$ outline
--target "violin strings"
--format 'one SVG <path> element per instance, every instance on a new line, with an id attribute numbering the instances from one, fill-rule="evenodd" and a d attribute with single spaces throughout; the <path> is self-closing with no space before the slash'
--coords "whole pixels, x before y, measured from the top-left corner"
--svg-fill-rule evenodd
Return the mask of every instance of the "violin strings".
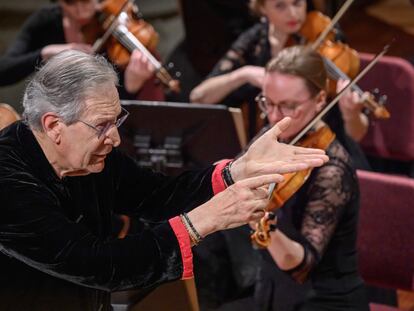
<path id="1" fill-rule="evenodd" d="M 340 79 L 349 80 L 351 79 L 337 67 L 335 63 L 334 63 L 329 59 L 325 57 L 324 56 L 324 60 L 328 74 L 336 80 Z M 358 88 L 360 87 L 356 85 L 355 84 L 352 88 L 353 91 L 357 91 L 359 95 L 362 95 L 363 93 L 362 89 Z"/>

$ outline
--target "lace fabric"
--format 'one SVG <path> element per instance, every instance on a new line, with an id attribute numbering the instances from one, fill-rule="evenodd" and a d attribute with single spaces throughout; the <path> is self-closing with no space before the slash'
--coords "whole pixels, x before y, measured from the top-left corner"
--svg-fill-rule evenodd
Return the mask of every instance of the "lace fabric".
<path id="1" fill-rule="evenodd" d="M 305 239 L 304 243 L 305 251 L 305 257 L 302 263 L 297 267 L 289 272 L 292 277 L 298 282 L 303 283 L 307 278 L 312 269 L 321 259 L 335 231 L 337 225 L 340 220 L 344 210 L 352 201 L 357 189 L 356 188 L 355 176 L 353 171 L 350 157 L 343 147 L 335 140 L 330 146 L 327 151 L 330 158 L 329 162 L 322 167 L 316 170 L 311 179 L 309 187 L 306 194 L 308 199 L 303 211 L 300 232 Z"/>

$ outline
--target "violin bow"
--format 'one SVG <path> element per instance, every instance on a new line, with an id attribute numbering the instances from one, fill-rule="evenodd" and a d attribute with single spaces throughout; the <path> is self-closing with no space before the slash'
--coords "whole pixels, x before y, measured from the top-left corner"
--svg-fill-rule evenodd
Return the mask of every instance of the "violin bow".
<path id="1" fill-rule="evenodd" d="M 324 30 L 314 42 L 311 46 L 312 49 L 315 50 L 320 46 L 322 42 L 335 25 L 347 10 L 353 2 L 355 0 L 347 0 L 341 7 L 335 15 L 331 22 Z"/>
<path id="2" fill-rule="evenodd" d="M 384 54 L 387 53 L 390 47 L 390 44 L 387 44 L 382 51 L 378 53 L 360 73 L 338 93 L 333 100 L 329 103 L 315 116 L 313 120 L 308 123 L 289 143 L 289 145 L 293 145 L 297 143 L 316 123 L 320 121 L 323 116 L 336 104 L 345 93 L 349 89 L 353 87 L 361 78 L 365 76 Z M 269 200 L 276 185 L 275 183 L 271 183 L 269 187 Z"/>

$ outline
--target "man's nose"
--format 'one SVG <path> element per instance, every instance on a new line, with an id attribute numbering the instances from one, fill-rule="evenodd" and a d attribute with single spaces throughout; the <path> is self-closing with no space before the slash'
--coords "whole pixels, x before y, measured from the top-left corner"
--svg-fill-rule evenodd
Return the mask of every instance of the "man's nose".
<path id="1" fill-rule="evenodd" d="M 121 139 L 119 134 L 118 127 L 116 127 L 115 125 L 110 127 L 106 134 L 105 140 L 105 144 L 110 144 L 114 147 L 116 147 L 120 145 Z"/>

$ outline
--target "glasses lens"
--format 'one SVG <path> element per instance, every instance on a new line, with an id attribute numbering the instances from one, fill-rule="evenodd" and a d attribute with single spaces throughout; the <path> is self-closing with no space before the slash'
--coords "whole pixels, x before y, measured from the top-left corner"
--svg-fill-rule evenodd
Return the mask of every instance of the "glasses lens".
<path id="1" fill-rule="evenodd" d="M 98 133 L 98 138 L 100 138 L 107 133 L 110 128 L 115 125 L 117 128 L 120 127 L 127 118 L 129 116 L 129 112 L 125 109 L 121 107 L 121 114 L 115 122 L 116 123 L 108 122 Z"/>
<path id="2" fill-rule="evenodd" d="M 129 115 L 129 112 L 125 109 L 121 107 L 121 114 L 117 120 L 116 122 L 116 126 L 119 127 L 120 127 Z"/>
<path id="3" fill-rule="evenodd" d="M 99 139 L 104 136 L 113 124 L 110 122 L 109 122 L 104 125 L 106 126 L 101 127 L 103 128 L 98 131 L 98 139 Z"/>

